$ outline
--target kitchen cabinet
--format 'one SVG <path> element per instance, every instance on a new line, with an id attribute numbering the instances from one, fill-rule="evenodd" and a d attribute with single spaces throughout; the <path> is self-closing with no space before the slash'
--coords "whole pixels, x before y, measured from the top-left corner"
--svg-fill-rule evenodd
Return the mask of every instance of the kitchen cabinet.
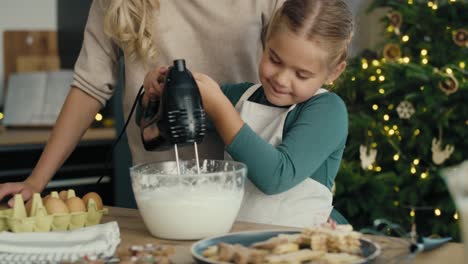
<path id="1" fill-rule="evenodd" d="M 98 192 L 102 197 L 105 205 L 114 205 L 114 176 L 113 156 L 111 148 L 115 135 L 115 128 L 92 128 L 87 131 L 74 151 L 64 164 L 57 172 L 52 180 L 45 189 L 43 194 L 47 194 L 51 191 L 69 189 L 74 189 L 77 195 L 81 196 L 90 191 Z M 50 129 L 43 129 L 30 128 L 26 129 L 2 129 L 0 132 L 0 183 L 15 181 L 21 181 L 28 177 L 39 158 L 42 152 L 51 131 Z M 100 176 L 104 176 L 100 184 L 95 183 Z"/>

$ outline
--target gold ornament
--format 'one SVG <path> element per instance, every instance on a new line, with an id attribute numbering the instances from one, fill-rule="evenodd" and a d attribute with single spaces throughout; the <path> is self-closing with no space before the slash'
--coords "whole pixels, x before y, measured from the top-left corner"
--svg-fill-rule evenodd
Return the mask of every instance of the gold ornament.
<path id="1" fill-rule="evenodd" d="M 448 95 L 455 93 L 458 89 L 459 85 L 458 81 L 453 75 L 449 74 L 440 74 L 442 75 L 444 79 L 443 80 L 438 82 L 438 85 L 441 90 Z"/>
<path id="2" fill-rule="evenodd" d="M 390 44 L 385 45 L 383 51 L 383 55 L 385 59 L 392 61 L 398 60 L 401 56 L 401 50 L 399 45 L 397 44 L 390 43 Z"/>
<path id="3" fill-rule="evenodd" d="M 400 35 L 400 31 L 399 30 L 401 26 L 403 21 L 403 17 L 401 13 L 397 11 L 391 10 L 387 15 L 389 21 L 389 25 L 393 27 L 397 35 Z"/>
<path id="4" fill-rule="evenodd" d="M 455 44 L 461 47 L 468 47 L 468 30 L 464 29 L 458 29 L 453 32 L 452 37 Z"/>

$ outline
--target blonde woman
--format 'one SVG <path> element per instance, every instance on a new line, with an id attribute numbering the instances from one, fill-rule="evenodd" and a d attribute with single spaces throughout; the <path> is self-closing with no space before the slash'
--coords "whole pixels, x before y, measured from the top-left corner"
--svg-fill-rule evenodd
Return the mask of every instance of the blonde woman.
<path id="1" fill-rule="evenodd" d="M 124 115 L 128 116 L 132 104 L 147 72 L 152 68 L 170 64 L 173 59 L 185 58 L 190 69 L 208 74 L 220 83 L 247 81 L 258 82 L 257 65 L 262 53 L 261 33 L 275 9 L 282 4 L 281 0 L 145 0 L 95 0 L 91 7 L 85 31 L 82 49 L 75 66 L 75 74 L 71 89 L 45 148 L 31 175 L 24 182 L 0 184 L 0 200 L 6 196 L 21 193 L 26 201 L 31 198 L 33 192 L 41 192 L 74 149 L 98 112 L 112 95 L 116 86 L 118 61 L 122 54 L 125 62 L 125 88 L 123 99 Z M 173 152 L 155 153 L 144 151 L 135 122 L 130 122 L 127 133 L 134 164 L 149 161 L 173 159 Z M 194 157 L 190 148 L 187 153 L 179 153 L 183 156 Z M 201 155 L 208 149 L 202 145 L 200 149 Z M 8 204 L 12 205 L 11 198 Z"/>

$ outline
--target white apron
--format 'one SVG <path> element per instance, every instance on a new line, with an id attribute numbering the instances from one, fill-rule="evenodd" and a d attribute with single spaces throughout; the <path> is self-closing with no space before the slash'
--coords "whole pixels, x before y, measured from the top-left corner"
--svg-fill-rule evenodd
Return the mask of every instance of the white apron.
<path id="1" fill-rule="evenodd" d="M 246 181 L 245 192 L 242 205 L 238 215 L 237 220 L 242 221 L 269 224 L 299 227 L 303 227 L 315 225 L 326 222 L 332 210 L 332 193 L 327 187 L 309 177 L 301 183 L 289 190 L 279 194 L 273 195 L 267 195 L 262 192 L 247 178 Z M 248 124 L 259 136 L 272 145 L 276 146 L 282 142 L 283 127 L 288 113 L 296 106 L 294 105 L 288 108 L 272 107 L 248 101 L 249 97 L 262 85 L 258 84 L 250 87 L 242 96 L 235 106 L 244 122 Z M 316 94 L 326 92 L 326 89 L 319 89 Z M 226 152 L 226 158 L 230 158 Z"/>

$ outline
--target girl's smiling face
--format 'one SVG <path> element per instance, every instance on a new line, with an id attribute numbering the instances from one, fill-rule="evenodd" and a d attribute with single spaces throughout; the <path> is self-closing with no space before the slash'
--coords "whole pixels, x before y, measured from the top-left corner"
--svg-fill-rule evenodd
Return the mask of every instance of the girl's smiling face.
<path id="1" fill-rule="evenodd" d="M 301 103 L 311 98 L 324 83 L 334 81 L 345 68 L 346 63 L 342 62 L 336 66 L 331 68 L 327 63 L 327 53 L 315 40 L 308 40 L 304 37 L 297 35 L 288 29 L 284 28 L 271 35 L 266 44 L 259 67 L 259 75 L 264 91 L 266 97 L 270 103 L 279 106 L 286 106 Z"/>

